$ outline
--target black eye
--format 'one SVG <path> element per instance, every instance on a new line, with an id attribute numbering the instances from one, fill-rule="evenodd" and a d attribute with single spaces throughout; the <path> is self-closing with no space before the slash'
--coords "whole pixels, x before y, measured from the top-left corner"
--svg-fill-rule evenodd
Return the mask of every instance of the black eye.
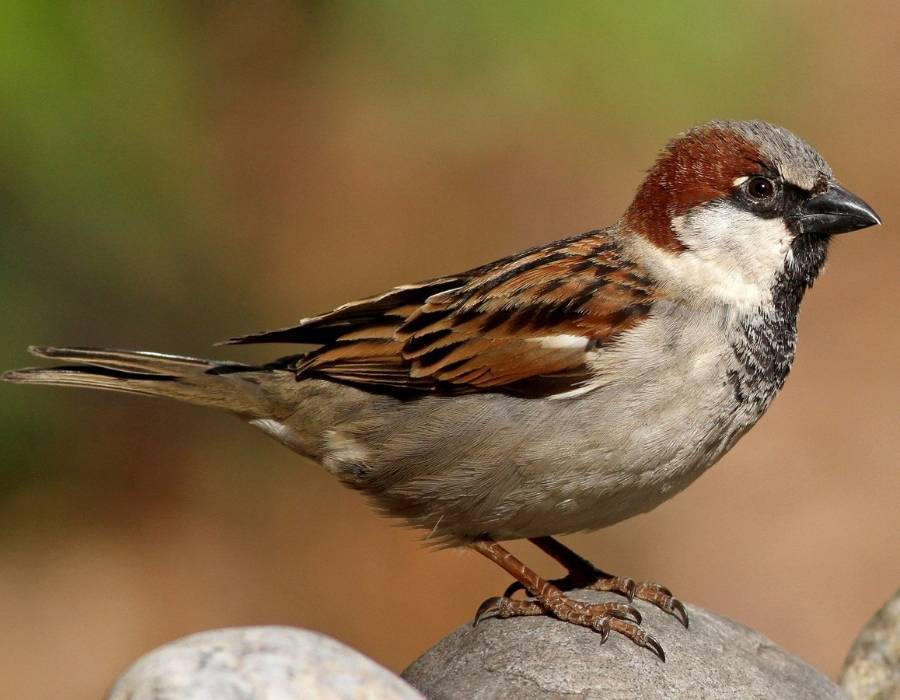
<path id="1" fill-rule="evenodd" d="M 766 200 L 771 198 L 775 193 L 775 184 L 768 178 L 760 176 L 754 176 L 747 182 L 746 189 L 750 196 L 757 200 Z"/>

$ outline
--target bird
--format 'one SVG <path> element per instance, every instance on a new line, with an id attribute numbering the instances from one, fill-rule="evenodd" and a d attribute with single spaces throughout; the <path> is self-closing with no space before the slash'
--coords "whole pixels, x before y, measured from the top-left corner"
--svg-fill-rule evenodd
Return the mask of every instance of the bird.
<path id="1" fill-rule="evenodd" d="M 235 337 L 221 344 L 282 343 L 314 346 L 263 365 L 102 348 L 31 347 L 31 354 L 65 364 L 12 370 L 1 376 L 10 383 L 82 387 L 169 398 L 227 411 L 320 465 L 347 486 L 366 494 L 379 512 L 422 530 L 431 545 L 475 549 L 515 579 L 504 595 L 487 598 L 474 618 L 545 615 L 598 632 L 604 642 L 612 631 L 666 659 L 661 645 L 643 627 L 634 600 L 645 600 L 689 625 L 684 605 L 664 586 L 607 573 L 556 540 L 557 535 L 600 529 L 648 511 L 683 490 L 723 456 L 761 417 L 784 384 L 794 359 L 799 306 L 824 265 L 831 237 L 882 223 L 873 208 L 839 184 L 826 160 L 809 144 L 786 129 L 766 122 L 717 120 L 701 124 L 673 138 L 659 154 L 622 217 L 612 225 L 539 246 L 463 272 L 396 287 L 279 329 Z M 570 572 L 555 582 L 541 577 L 500 543 L 526 538 Z M 624 596 L 601 603 L 580 602 L 568 593 L 577 587 L 613 592 Z"/>

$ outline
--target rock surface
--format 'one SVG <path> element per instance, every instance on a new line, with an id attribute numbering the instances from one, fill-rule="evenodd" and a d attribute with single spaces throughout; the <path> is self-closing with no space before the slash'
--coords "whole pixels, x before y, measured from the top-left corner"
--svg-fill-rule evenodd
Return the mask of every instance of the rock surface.
<path id="1" fill-rule="evenodd" d="M 900 589 L 898 589 L 879 611 L 869 620 L 855 641 L 845 662 L 840 679 L 841 685 L 853 700 L 885 700 L 900 698 Z"/>
<path id="2" fill-rule="evenodd" d="M 527 617 L 508 619 L 485 619 L 475 628 L 466 624 L 437 644 L 405 670 L 402 676 L 430 700 L 508 698 L 742 698 L 781 698 L 826 700 L 846 697 L 839 687 L 812 667 L 781 649 L 759 633 L 707 611 L 688 605 L 691 628 L 686 631 L 678 621 L 646 603 L 636 602 L 646 629 L 663 645 L 668 658 L 664 664 L 652 653 L 613 633 L 603 645 L 597 633 L 545 617 Z M 575 597 L 592 601 L 621 599 L 611 595 L 580 591 Z"/>
<path id="3" fill-rule="evenodd" d="M 394 674 L 358 652 L 324 635 L 294 628 L 273 626 L 213 630 L 189 636 L 162 646 L 141 658 L 122 675 L 106 700 L 286 700 L 303 699 L 342 700 L 349 698 L 361 700 L 423 700 L 422 696 Z"/>

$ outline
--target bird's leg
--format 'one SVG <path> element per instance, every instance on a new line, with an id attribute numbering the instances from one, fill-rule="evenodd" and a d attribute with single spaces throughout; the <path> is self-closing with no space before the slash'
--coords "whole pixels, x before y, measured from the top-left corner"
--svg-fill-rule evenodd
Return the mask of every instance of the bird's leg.
<path id="1" fill-rule="evenodd" d="M 689 624 L 688 616 L 683 604 L 673 596 L 668 588 L 653 582 L 636 582 L 631 578 L 613 575 L 600 569 L 552 537 L 546 536 L 533 538 L 529 540 L 556 561 L 567 569 L 567 576 L 550 582 L 561 590 L 566 591 L 578 588 L 619 593 L 630 601 L 636 598 L 649 602 L 675 617 L 687 628 Z M 505 596 L 510 596 L 521 587 L 515 582 L 505 591 Z"/>
<path id="2" fill-rule="evenodd" d="M 492 613 L 501 618 L 532 615 L 551 615 L 563 621 L 593 629 L 601 634 L 601 640 L 605 641 L 611 630 L 622 634 L 638 645 L 651 650 L 665 661 L 664 651 L 657 641 L 640 628 L 641 616 L 632 606 L 622 603 L 607 602 L 594 604 L 577 601 L 567 596 L 556 586 L 542 578 L 495 541 L 488 538 L 473 541 L 471 547 L 507 571 L 532 597 L 526 600 L 513 599 L 507 596 L 489 598 L 479 607 L 473 624 L 477 624 L 485 615 Z"/>

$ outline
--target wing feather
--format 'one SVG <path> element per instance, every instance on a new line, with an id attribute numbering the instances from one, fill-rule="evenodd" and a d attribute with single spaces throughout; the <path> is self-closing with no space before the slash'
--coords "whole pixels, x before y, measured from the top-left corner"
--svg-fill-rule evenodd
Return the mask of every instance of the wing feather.
<path id="1" fill-rule="evenodd" d="M 299 377 L 318 376 L 383 391 L 460 393 L 482 391 L 506 391 L 530 396 L 569 392 L 590 378 L 589 355 L 614 342 L 619 336 L 645 319 L 661 294 L 646 272 L 624 255 L 611 230 L 599 230 L 533 249 L 462 274 L 402 287 L 340 307 L 334 311 L 302 321 L 294 327 L 233 339 L 234 343 L 271 342 L 321 343 L 321 347 L 300 358 L 294 368 Z"/>

